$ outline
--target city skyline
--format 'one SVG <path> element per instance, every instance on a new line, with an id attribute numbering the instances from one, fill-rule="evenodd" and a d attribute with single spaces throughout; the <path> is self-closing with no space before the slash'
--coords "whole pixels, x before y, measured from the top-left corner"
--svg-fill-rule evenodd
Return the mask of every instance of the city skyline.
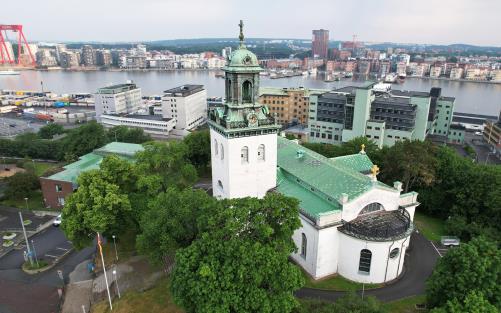
<path id="1" fill-rule="evenodd" d="M 66 6 L 63 1 L 55 0 L 41 3 L 29 0 L 21 11 L 15 3 L 4 3 L 2 10 L 10 13 L 1 21 L 6 24 L 23 24 L 28 37 L 35 41 L 76 41 L 121 42 L 200 38 L 236 38 L 235 26 L 239 19 L 243 19 L 246 26 L 246 38 L 286 38 L 311 39 L 311 29 L 329 29 L 331 40 L 350 40 L 355 33 L 360 41 L 429 44 L 450 44 L 459 43 L 486 46 L 501 46 L 501 35 L 493 31 L 497 26 L 496 12 L 501 11 L 501 2 L 493 0 L 472 1 L 468 0 L 436 2 L 429 0 L 403 5 L 395 0 L 387 0 L 382 3 L 361 0 L 350 2 L 320 0 L 310 4 L 297 1 L 278 1 L 273 3 L 257 0 L 251 4 L 226 0 L 216 0 L 209 3 L 198 0 L 187 2 L 177 0 L 166 2 L 158 0 L 145 0 L 139 5 L 135 2 L 114 0 L 103 2 L 91 0 Z"/>

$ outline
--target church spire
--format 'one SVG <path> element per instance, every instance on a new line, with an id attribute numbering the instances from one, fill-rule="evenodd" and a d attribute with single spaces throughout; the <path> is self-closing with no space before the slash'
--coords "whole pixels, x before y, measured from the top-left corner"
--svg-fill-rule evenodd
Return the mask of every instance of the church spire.
<path id="1" fill-rule="evenodd" d="M 244 47 L 244 40 L 243 27 L 244 25 L 242 20 L 240 20 L 240 23 L 238 25 L 240 29 L 239 39 L 240 41 L 240 47 Z"/>

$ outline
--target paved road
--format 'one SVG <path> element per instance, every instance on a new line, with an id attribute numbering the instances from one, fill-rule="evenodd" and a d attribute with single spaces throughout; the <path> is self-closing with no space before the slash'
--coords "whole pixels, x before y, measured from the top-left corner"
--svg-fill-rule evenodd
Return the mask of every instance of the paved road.
<path id="1" fill-rule="evenodd" d="M 57 274 L 57 270 L 62 270 L 66 283 L 68 280 L 68 275 L 77 265 L 90 258 L 95 248 L 87 248 L 80 251 L 76 251 L 71 253 L 52 269 L 42 273 L 34 275 L 28 275 L 19 268 L 24 261 L 22 250 L 14 250 L 0 260 L 0 313 L 30 313 L 34 312 L 39 313 L 48 313 L 55 312 L 59 305 L 59 298 L 57 293 L 57 289 L 62 283 Z M 34 236 L 35 246 L 39 255 L 49 252 L 60 246 L 66 244 L 67 240 L 60 229 L 52 226 L 43 232 Z"/>
<path id="2" fill-rule="evenodd" d="M 365 295 L 374 296 L 380 300 L 385 302 L 392 301 L 407 297 L 423 294 L 425 291 L 425 284 L 426 280 L 431 274 L 439 256 L 435 249 L 430 242 L 420 234 L 415 232 L 411 238 L 411 248 L 406 256 L 406 265 L 405 272 L 401 278 L 396 282 L 383 288 L 370 290 L 365 291 Z M 344 292 L 328 291 L 307 288 L 303 288 L 295 294 L 301 298 L 313 298 L 330 301 L 333 301 L 345 294 Z"/>

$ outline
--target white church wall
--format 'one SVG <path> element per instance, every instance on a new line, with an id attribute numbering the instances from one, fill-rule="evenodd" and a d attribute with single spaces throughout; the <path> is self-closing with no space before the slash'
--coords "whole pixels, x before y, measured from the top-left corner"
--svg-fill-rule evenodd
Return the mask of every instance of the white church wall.
<path id="1" fill-rule="evenodd" d="M 318 242 L 318 230 L 307 219 L 300 215 L 300 218 L 302 226 L 294 232 L 292 238 L 298 250 L 291 255 L 292 259 L 306 271 L 310 276 L 315 277 L 316 275 L 317 260 Z M 301 256 L 302 234 L 306 235 L 307 242 L 306 257 Z"/>
<path id="2" fill-rule="evenodd" d="M 357 198 L 353 200 L 349 199 L 349 201 L 343 205 L 342 218 L 343 220 L 348 222 L 356 218 L 361 210 L 367 205 L 374 202 L 379 203 L 383 206 L 385 211 L 390 211 L 398 209 L 399 201 L 399 191 L 392 191 L 376 187 L 365 193 Z"/>
<path id="3" fill-rule="evenodd" d="M 338 271 L 339 249 L 337 248 L 339 245 L 339 233 L 336 226 L 319 229 L 318 252 L 316 270 L 316 274 L 314 278 L 317 279 L 330 275 L 334 274 Z"/>
<path id="4" fill-rule="evenodd" d="M 211 146 L 211 160 L 212 176 L 213 196 L 217 198 L 229 198 L 229 171 L 227 170 L 228 166 L 228 159 L 226 155 L 228 149 L 227 140 L 224 136 L 212 129 L 210 130 Z M 221 153 L 225 154 L 223 158 L 221 158 Z M 221 184 L 218 184 L 220 180 Z M 223 147 L 223 150 L 220 148 Z"/>
<path id="5" fill-rule="evenodd" d="M 410 236 L 396 241 L 382 242 L 366 241 L 348 236 L 339 232 L 339 260 L 338 273 L 344 277 L 350 280 L 362 283 L 381 283 L 393 280 L 402 272 L 403 264 L 405 257 L 405 252 L 409 244 Z M 362 249 L 367 249 L 372 252 L 372 256 L 370 270 L 369 274 L 359 271 L 360 253 Z M 399 248 L 399 253 L 394 259 L 388 256 L 393 248 Z"/>

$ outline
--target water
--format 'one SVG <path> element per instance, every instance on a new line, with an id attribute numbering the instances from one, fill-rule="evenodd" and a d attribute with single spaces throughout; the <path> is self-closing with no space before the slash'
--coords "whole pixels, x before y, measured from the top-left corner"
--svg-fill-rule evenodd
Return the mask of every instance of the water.
<path id="1" fill-rule="evenodd" d="M 122 83 L 128 80 L 132 80 L 142 88 L 143 95 L 161 95 L 163 91 L 183 84 L 203 84 L 208 91 L 208 96 L 224 96 L 224 79 L 215 77 L 215 71 L 128 71 L 101 71 L 79 72 L 57 71 L 22 71 L 20 75 L 12 76 L 0 76 L 0 89 L 29 90 L 41 90 L 40 81 L 44 81 L 44 90 L 49 90 L 61 94 L 79 92 L 93 93 L 100 87 L 113 83 Z M 442 87 L 442 95 L 456 97 L 456 111 L 497 116 L 501 109 L 501 84 L 493 84 L 412 78 L 407 78 L 403 84 L 393 85 L 393 89 L 399 89 L 421 91 L 429 91 L 431 87 Z M 351 85 L 359 85 L 364 82 L 345 80 L 337 82 L 324 82 L 321 76 L 317 77 L 296 77 L 277 79 L 261 78 L 261 86 L 287 87 L 304 87 L 329 89 Z"/>

